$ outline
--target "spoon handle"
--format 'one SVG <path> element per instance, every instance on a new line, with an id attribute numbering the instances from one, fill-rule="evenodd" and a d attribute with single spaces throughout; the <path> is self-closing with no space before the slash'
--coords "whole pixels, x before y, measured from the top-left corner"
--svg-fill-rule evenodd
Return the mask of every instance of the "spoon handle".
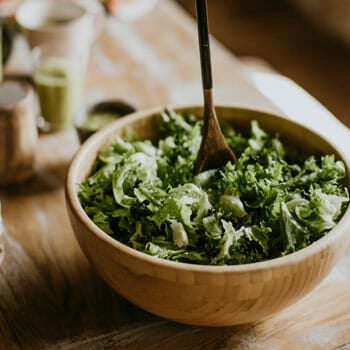
<path id="1" fill-rule="evenodd" d="M 206 90 L 212 89 L 212 79 L 211 62 L 210 51 L 209 38 L 208 27 L 207 8 L 207 4 L 206 0 L 196 0 L 197 21 L 198 29 L 198 34 L 200 53 L 201 66 L 202 78 L 203 89 Z"/>

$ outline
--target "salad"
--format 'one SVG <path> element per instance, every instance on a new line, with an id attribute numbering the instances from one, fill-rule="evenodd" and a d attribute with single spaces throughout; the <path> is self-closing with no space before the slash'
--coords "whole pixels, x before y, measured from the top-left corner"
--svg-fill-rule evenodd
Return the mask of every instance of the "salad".
<path id="1" fill-rule="evenodd" d="M 283 143 L 277 135 L 271 135 L 262 129 L 256 121 L 251 121 L 250 132 L 246 135 L 236 131 L 228 125 L 222 125 L 224 135 L 237 156 L 236 163 L 229 162 L 219 169 L 212 169 L 194 176 L 194 166 L 200 145 L 203 122 L 189 113 L 179 114 L 171 110 L 162 111 L 161 137 L 156 144 L 139 140 L 130 133 L 125 137 L 116 136 L 111 144 L 99 153 L 90 176 L 80 185 L 79 198 L 85 211 L 97 226 L 117 240 L 137 250 L 159 258 L 194 264 L 227 265 L 251 263 L 275 258 L 300 250 L 327 234 L 339 221 L 349 202 L 349 193 L 345 184 L 346 170 L 344 163 L 331 155 L 310 155 L 291 145 Z"/>

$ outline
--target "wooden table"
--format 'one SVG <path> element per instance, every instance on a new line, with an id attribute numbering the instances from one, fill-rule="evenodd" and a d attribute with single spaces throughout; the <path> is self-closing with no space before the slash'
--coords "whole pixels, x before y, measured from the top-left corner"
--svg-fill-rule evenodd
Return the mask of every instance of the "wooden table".
<path id="1" fill-rule="evenodd" d="M 3 240 L 4 250 L 0 256 L 0 349 L 231 349 L 350 349 L 350 259 L 347 255 L 321 286 L 297 304 L 268 320 L 248 325 L 224 328 L 201 328 L 177 324 L 151 315 L 130 304 L 112 290 L 95 274 L 76 242 L 66 214 L 63 185 L 67 167 L 78 146 L 76 133 L 71 131 L 41 136 L 37 153 L 37 177 L 23 186 L 3 188 L 0 193 L 5 229 Z M 87 100 L 91 102 L 110 97 L 125 99 L 139 108 L 176 103 L 201 103 L 200 75 L 195 23 L 170 0 L 161 0 L 153 12 L 132 23 L 123 23 L 110 19 L 94 48 L 89 69 Z M 213 56 L 216 102 L 230 102 L 275 112 L 279 109 L 254 87 L 244 66 L 218 43 L 213 41 Z"/>

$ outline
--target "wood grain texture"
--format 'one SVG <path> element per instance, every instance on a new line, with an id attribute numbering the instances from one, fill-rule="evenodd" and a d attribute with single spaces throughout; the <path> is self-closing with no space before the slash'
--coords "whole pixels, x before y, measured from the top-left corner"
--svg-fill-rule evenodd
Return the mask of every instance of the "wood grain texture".
<path id="1" fill-rule="evenodd" d="M 132 305 L 107 286 L 95 273 L 79 248 L 69 224 L 64 201 L 63 184 L 68 164 L 78 148 L 77 138 L 73 130 L 39 137 L 37 177 L 24 186 L 3 188 L 0 193 L 5 226 L 3 259 L 0 268 L 0 349 L 210 349 L 343 349 L 350 348 L 350 304 L 348 294 L 350 286 L 350 261 L 345 256 L 336 269 L 322 285 L 299 303 L 269 320 L 244 326 L 213 329 L 180 325 L 151 315 Z M 87 99 L 90 103 L 106 97 L 123 98 L 141 108 L 172 103 L 198 103 L 202 102 L 197 46 L 193 44 L 196 36 L 195 23 L 170 1 L 160 0 L 155 10 L 132 24 L 109 21 L 92 54 L 88 80 Z M 220 45 L 213 41 L 213 71 L 216 83 L 216 102 L 221 103 L 230 102 L 277 112 L 276 108 L 254 89 L 244 76 L 240 62 Z M 18 69 L 14 63 L 29 63 L 18 55 L 8 68 Z"/>

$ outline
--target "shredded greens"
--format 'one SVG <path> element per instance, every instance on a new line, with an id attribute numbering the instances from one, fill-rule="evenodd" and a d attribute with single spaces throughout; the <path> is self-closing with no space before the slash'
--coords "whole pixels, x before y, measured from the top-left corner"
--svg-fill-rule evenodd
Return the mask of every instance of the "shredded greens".
<path id="1" fill-rule="evenodd" d="M 346 170 L 343 162 L 335 159 L 334 155 L 307 155 L 295 147 L 283 144 L 277 135 L 271 136 L 261 129 L 257 121 L 252 121 L 249 135 L 245 136 L 224 125 L 224 135 L 239 159 L 233 164 L 229 162 L 220 169 L 209 170 L 194 176 L 194 165 L 201 141 L 202 121 L 189 114 L 178 114 L 170 110 L 162 112 L 161 138 L 155 146 L 152 142 L 116 137 L 110 145 L 100 152 L 89 178 L 80 185 L 79 196 L 83 208 L 96 225 L 119 241 L 135 249 L 163 259 L 198 264 L 225 265 L 250 263 L 282 256 L 306 247 L 323 236 L 337 224 L 349 202 L 349 194 L 345 182 Z"/>

